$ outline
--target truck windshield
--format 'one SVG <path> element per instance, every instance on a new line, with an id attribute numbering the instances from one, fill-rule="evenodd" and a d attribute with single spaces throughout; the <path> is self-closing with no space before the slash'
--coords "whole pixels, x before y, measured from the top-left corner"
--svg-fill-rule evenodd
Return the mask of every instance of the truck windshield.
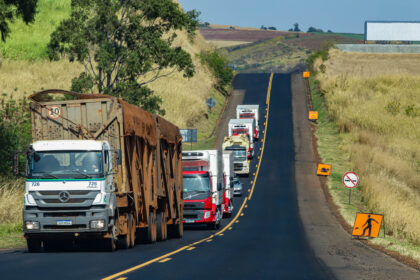
<path id="1" fill-rule="evenodd" d="M 201 174 L 197 175 L 183 175 L 183 189 L 185 193 L 198 192 L 210 192 L 210 178 L 208 174 Z"/>
<path id="2" fill-rule="evenodd" d="M 40 152 L 35 152 L 28 156 L 28 178 L 45 178 L 50 179 L 53 178 L 60 179 L 93 178 L 99 178 L 104 176 L 103 171 L 102 151 L 45 151 Z"/>
<path id="3" fill-rule="evenodd" d="M 247 151 L 244 149 L 231 149 L 227 148 L 226 150 L 232 151 L 233 153 L 234 160 L 235 162 L 240 161 L 246 161 L 247 159 Z"/>

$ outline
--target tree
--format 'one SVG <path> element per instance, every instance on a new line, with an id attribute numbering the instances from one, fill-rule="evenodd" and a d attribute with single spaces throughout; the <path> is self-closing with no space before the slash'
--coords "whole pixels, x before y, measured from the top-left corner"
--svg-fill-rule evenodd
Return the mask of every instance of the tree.
<path id="1" fill-rule="evenodd" d="M 277 30 L 276 27 L 271 26 L 267 28 L 269 29 L 267 30 Z"/>
<path id="2" fill-rule="evenodd" d="M 0 0 L 0 26 L 1 40 L 4 42 L 10 33 L 9 23 L 14 21 L 14 18 L 21 17 L 26 24 L 33 22 L 35 17 L 36 12 L 37 0 Z"/>
<path id="3" fill-rule="evenodd" d="M 323 30 L 321 29 L 316 28 L 311 26 L 312 27 L 309 27 L 307 32 L 309 33 L 312 32 L 318 32 L 323 33 Z"/>
<path id="4" fill-rule="evenodd" d="M 84 72 L 72 80 L 72 90 L 81 92 L 86 91 L 92 91 L 95 85 L 99 93 L 114 95 L 122 98 L 128 102 L 142 107 L 148 111 L 164 114 L 160 107 L 162 100 L 148 88 L 147 84 L 176 72 L 183 72 L 184 77 L 192 77 L 195 72 L 194 66 L 190 55 L 180 47 L 173 46 L 174 40 L 177 36 L 176 31 L 185 29 L 192 41 L 198 26 L 198 14 L 195 10 L 184 13 L 180 8 L 178 4 L 171 0 L 72 0 L 71 5 L 72 9 L 70 18 L 63 21 L 52 34 L 48 49 L 50 59 L 57 60 L 62 55 L 66 56 L 70 61 L 79 61 L 84 67 Z"/>
<path id="5" fill-rule="evenodd" d="M 267 30 L 267 26 L 266 28 L 263 24 L 260 28 L 262 30 Z"/>
<path id="6" fill-rule="evenodd" d="M 296 32 L 300 32 L 301 31 L 299 27 L 299 25 L 300 24 L 296 23 L 294 25 L 293 31 Z"/>

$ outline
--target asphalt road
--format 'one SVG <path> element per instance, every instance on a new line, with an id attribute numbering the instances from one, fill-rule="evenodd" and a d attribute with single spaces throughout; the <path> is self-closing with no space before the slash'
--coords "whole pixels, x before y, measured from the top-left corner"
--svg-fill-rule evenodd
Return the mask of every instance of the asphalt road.
<path id="1" fill-rule="evenodd" d="M 2 279 L 24 279 L 28 278 L 57 279 L 98 279 L 106 277 L 110 279 L 226 279 L 330 279 L 331 275 L 324 265 L 318 261 L 307 242 L 299 215 L 294 176 L 294 152 L 291 89 L 291 76 L 287 74 L 275 74 L 272 81 L 269 115 L 264 152 L 257 178 L 242 179 L 245 184 L 244 197 L 235 199 L 235 211 L 232 219 L 224 219 L 221 231 L 213 231 L 202 228 L 192 228 L 185 230 L 183 239 L 173 239 L 155 244 L 139 245 L 132 249 L 119 251 L 112 253 L 86 249 L 46 253 L 30 254 L 23 250 L 0 253 L 0 269 Z M 245 91 L 244 104 L 261 104 L 261 117 L 265 115 L 267 91 L 269 83 L 270 74 L 242 74 L 235 79 L 234 88 Z M 252 174 L 256 171 L 262 140 L 255 145 L 258 152 L 252 163 Z M 261 118 L 260 131 L 264 131 L 265 118 Z M 242 214 L 235 215 L 241 207 Z M 252 192 L 252 199 L 247 200 Z"/>

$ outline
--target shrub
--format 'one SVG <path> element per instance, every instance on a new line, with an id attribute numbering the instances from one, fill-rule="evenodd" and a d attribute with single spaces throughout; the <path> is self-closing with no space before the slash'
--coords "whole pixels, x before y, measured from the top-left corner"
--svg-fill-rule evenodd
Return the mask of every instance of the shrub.
<path id="1" fill-rule="evenodd" d="M 385 108 L 387 112 L 392 113 L 390 114 L 395 115 L 399 113 L 400 111 L 400 104 L 399 100 L 395 99 L 394 100 L 388 103 Z"/>
<path id="2" fill-rule="evenodd" d="M 28 105 L 26 99 L 21 99 L 20 101 L 16 101 L 4 95 L 0 102 L 0 146 L 2 147 L 0 150 L 0 174 L 4 176 L 13 176 L 13 157 L 14 151 L 23 149 L 31 142 L 31 126 L 30 113 L 28 110 Z"/>
<path id="3" fill-rule="evenodd" d="M 234 74 L 232 69 L 228 67 L 228 61 L 221 55 L 216 51 L 212 51 L 208 52 L 201 52 L 200 56 L 202 64 L 208 65 L 216 77 L 218 81 L 217 82 L 220 89 L 223 89 L 230 84 L 233 78 Z"/>

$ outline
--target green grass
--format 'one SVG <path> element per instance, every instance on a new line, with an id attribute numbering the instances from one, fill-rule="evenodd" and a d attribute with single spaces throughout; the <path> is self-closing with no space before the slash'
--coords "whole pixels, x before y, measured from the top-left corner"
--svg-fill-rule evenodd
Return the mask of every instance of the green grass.
<path id="1" fill-rule="evenodd" d="M 12 224 L 0 225 L 0 249 L 14 248 L 18 247 L 22 247 L 26 246 L 26 241 L 23 237 L 22 224 L 20 223 L 14 223 L 16 224 Z"/>
<path id="2" fill-rule="evenodd" d="M 321 32 L 314 32 L 313 34 L 329 36 L 327 35 L 338 35 L 344 37 L 360 40 L 364 40 L 364 34 L 350 33 L 339 33 L 331 32 L 333 33 Z"/>
<path id="3" fill-rule="evenodd" d="M 71 0 L 38 0 L 37 14 L 34 23 L 27 25 L 20 19 L 11 24 L 11 33 L 6 42 L 0 42 L 0 52 L 3 57 L 16 60 L 31 60 L 46 59 L 48 58 L 46 50 L 51 34 L 62 20 L 70 15 L 71 9 L 70 4 Z"/>

